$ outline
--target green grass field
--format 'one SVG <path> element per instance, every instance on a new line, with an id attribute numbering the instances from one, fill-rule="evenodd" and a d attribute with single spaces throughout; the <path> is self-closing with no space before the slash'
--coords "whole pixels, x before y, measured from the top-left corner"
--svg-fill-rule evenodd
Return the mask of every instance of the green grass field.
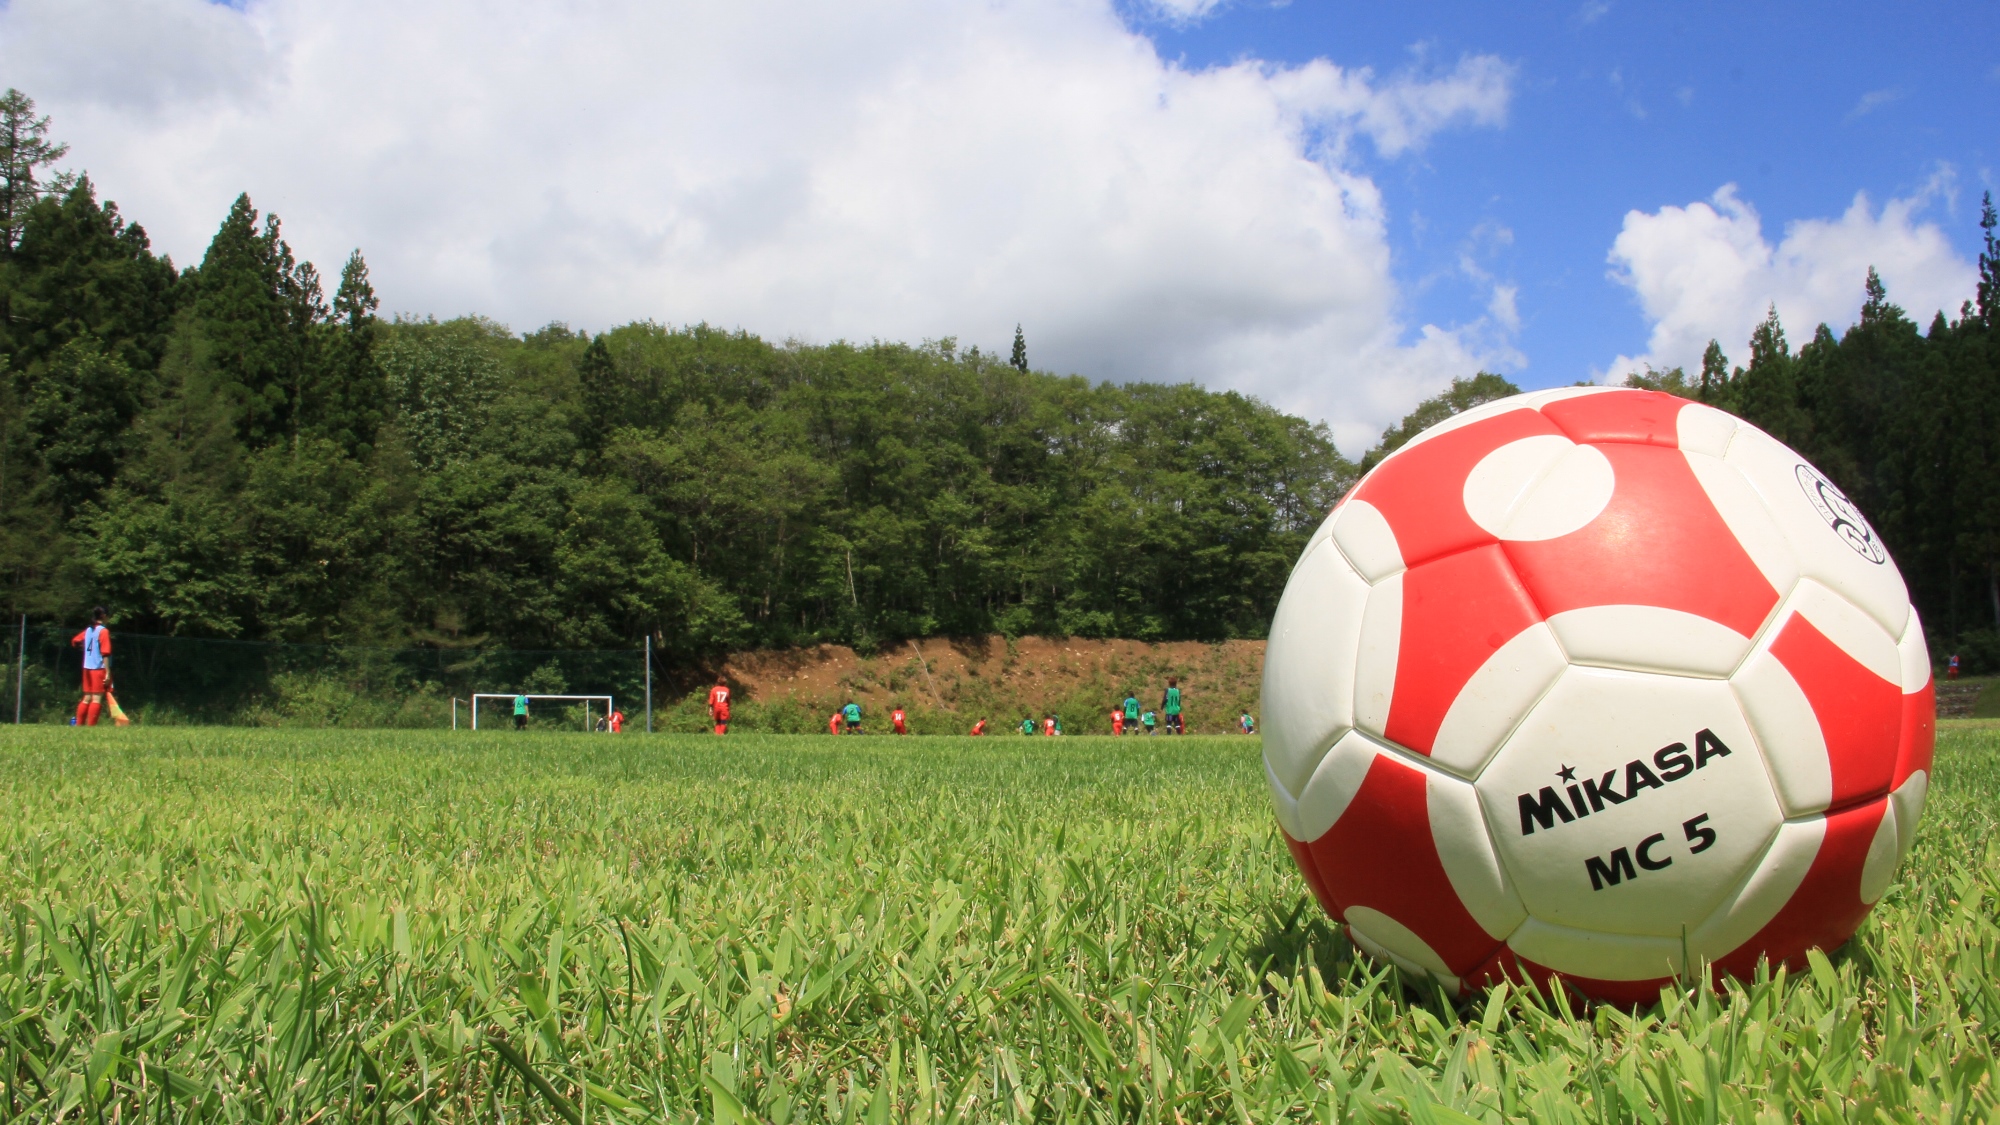
<path id="1" fill-rule="evenodd" d="M 1636 1014 L 1503 991 L 1455 1005 L 1360 959 L 1318 915 L 1273 828 L 1254 740 L 708 738 L 219 730 L 13 730 L 0 739 L 0 1046 L 7 1121 L 1071 1121 L 1948 1121 L 2000 1115 L 1994 1072 L 2000 969 L 2000 723 L 1960 723 L 1943 735 L 1930 807 L 1911 862 L 1854 943 L 1799 975 L 1677 996 Z"/>

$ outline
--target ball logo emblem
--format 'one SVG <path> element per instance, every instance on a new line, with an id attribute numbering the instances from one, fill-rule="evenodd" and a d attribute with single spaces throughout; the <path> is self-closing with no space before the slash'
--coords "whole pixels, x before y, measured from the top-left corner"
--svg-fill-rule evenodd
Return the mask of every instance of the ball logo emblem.
<path id="1" fill-rule="evenodd" d="M 1435 426 L 1383 460 L 1341 500 L 1297 561 L 1271 627 L 1264 672 L 1265 764 L 1277 817 L 1309 890 L 1363 950 L 1457 990 L 1558 977 L 1590 997 L 1641 1003 L 1691 970 L 1746 976 L 1763 960 L 1800 965 L 1808 948 L 1838 946 L 1861 924 L 1910 846 L 1927 789 L 1934 724 L 1928 653 L 1901 577 L 1866 521 L 1837 487 L 1776 440 L 1720 411 L 1653 391 L 1570 387 L 1491 403 Z"/>
<path id="2" fill-rule="evenodd" d="M 1886 563 L 1887 556 L 1868 523 L 1842 491 L 1811 465 L 1801 462 L 1796 467 L 1796 476 L 1810 503 L 1840 538 L 1858 554 L 1876 564 Z"/>

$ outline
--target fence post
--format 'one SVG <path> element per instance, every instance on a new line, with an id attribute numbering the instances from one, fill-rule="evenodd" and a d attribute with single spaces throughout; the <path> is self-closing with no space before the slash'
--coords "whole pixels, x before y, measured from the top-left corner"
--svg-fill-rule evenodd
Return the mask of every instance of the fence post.
<path id="1" fill-rule="evenodd" d="M 645 689 L 646 729 L 648 734 L 653 733 L 652 686 L 651 673 L 651 635 L 649 630 L 645 638 Z"/>
<path id="2" fill-rule="evenodd" d="M 14 721 L 15 725 L 20 725 L 22 720 L 25 661 L 25 645 L 27 616 L 24 612 L 21 616 L 20 631 L 20 645 L 17 655 L 17 682 L 16 705 Z"/>

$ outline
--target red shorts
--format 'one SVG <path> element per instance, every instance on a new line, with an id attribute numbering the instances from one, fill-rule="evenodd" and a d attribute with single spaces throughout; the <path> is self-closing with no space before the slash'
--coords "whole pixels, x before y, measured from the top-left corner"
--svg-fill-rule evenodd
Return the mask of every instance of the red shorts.
<path id="1" fill-rule="evenodd" d="M 98 669 L 85 669 L 82 673 L 82 692 L 86 694 L 104 694 L 107 675 L 107 669 Z"/>

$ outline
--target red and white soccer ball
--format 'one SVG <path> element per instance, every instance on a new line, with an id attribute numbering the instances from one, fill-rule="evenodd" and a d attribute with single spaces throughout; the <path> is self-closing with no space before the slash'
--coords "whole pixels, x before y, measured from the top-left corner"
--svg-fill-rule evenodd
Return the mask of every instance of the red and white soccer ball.
<path id="1" fill-rule="evenodd" d="M 1363 949 L 1458 989 L 1558 975 L 1584 994 L 1621 1003 L 1649 1000 L 1693 958 L 1738 977 L 1846 941 L 1884 891 L 1911 842 L 1924 801 L 1934 738 L 1933 692 L 1924 638 L 1901 577 L 1867 522 L 1832 483 L 1788 447 L 1721 411 L 1653 391 L 1575 388 L 1516 396 L 1463 413 L 1423 433 L 1368 473 L 1315 533 L 1293 572 L 1272 625 L 1264 675 L 1265 761 L 1279 821 L 1314 895 Z"/>

